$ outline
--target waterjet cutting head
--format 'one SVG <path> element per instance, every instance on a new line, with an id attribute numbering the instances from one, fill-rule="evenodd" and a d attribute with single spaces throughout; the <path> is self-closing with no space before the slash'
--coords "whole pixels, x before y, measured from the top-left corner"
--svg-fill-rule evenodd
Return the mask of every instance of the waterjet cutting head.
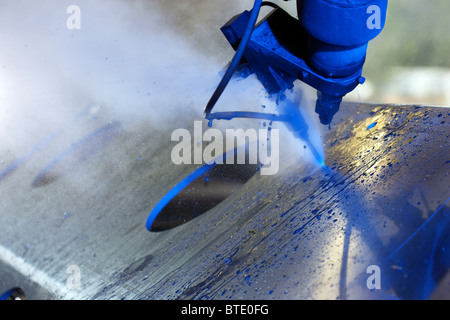
<path id="1" fill-rule="evenodd" d="M 239 53 L 239 66 L 229 65 L 236 70 L 246 68 L 248 74 L 255 73 L 269 94 L 279 94 L 293 87 L 296 79 L 304 82 L 317 90 L 318 96 L 315 110 L 322 124 L 329 125 L 339 109 L 343 97 L 366 80 L 361 76 L 369 41 L 376 37 L 382 30 L 386 21 L 387 0 L 297 0 L 298 20 L 274 4 L 266 1 L 262 2 L 257 0 L 252 11 L 246 11 L 232 18 L 221 30 L 233 48 Z M 252 22 L 255 11 L 266 4 L 275 9 L 255 26 Z M 220 93 L 216 94 L 205 109 L 206 117 L 212 120 L 210 113 L 227 81 L 223 81 Z M 248 33 L 250 27 L 255 29 L 249 34 Z"/>

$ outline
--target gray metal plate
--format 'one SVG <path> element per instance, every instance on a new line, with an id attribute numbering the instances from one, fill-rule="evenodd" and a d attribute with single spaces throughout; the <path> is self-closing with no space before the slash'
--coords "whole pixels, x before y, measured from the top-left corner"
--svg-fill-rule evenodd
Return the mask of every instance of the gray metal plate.
<path id="1" fill-rule="evenodd" d="M 33 299 L 369 299 L 448 298 L 450 186 L 449 110 L 445 108 L 415 106 L 370 105 L 344 102 L 331 130 L 323 129 L 323 142 L 326 158 L 326 168 L 318 168 L 306 161 L 281 153 L 282 170 L 275 176 L 255 175 L 240 189 L 208 212 L 176 228 L 156 233 L 145 230 L 145 221 L 150 211 L 171 187 L 193 170 L 195 166 L 176 166 L 169 160 L 173 144 L 169 135 L 176 127 L 191 128 L 198 115 L 188 113 L 162 128 L 148 126 L 145 120 L 133 126 L 105 110 L 92 114 L 92 108 L 77 116 L 68 114 L 63 131 L 35 138 L 21 154 L 1 148 L 0 187 L 0 261 L 0 290 L 19 285 Z M 379 266 L 381 289 L 369 289 L 373 266 Z"/>

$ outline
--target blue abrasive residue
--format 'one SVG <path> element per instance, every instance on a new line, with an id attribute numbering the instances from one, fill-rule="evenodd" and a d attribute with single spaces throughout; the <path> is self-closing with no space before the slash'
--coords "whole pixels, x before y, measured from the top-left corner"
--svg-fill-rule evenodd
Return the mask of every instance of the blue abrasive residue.
<path id="1" fill-rule="evenodd" d="M 120 124 L 117 122 L 113 122 L 104 126 L 90 134 L 71 146 L 66 149 L 53 159 L 35 178 L 32 183 L 33 186 L 38 186 L 41 180 L 59 163 L 65 158 L 73 152 L 81 147 L 86 143 L 96 137 L 112 129 L 116 129 L 120 127 Z"/>
<path id="2" fill-rule="evenodd" d="M 377 122 L 375 122 L 371 124 L 367 127 L 367 130 L 369 130 L 373 128 L 377 125 Z"/>
<path id="3" fill-rule="evenodd" d="M 70 120 L 59 128 L 59 129 L 51 134 L 41 141 L 36 145 L 27 153 L 8 166 L 7 168 L 0 172 L 0 182 L 4 178 L 11 173 L 21 165 L 28 160 L 35 154 L 48 145 L 57 137 L 72 126 L 85 115 L 87 114 L 88 109 L 83 109 L 80 113 L 76 115 L 76 117 Z"/>

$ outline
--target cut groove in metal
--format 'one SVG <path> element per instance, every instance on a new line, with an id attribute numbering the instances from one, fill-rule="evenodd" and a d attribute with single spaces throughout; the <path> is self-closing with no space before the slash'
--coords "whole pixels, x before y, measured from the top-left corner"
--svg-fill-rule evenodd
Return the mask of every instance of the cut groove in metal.
<path id="1" fill-rule="evenodd" d="M 241 187 L 258 171 L 259 164 L 248 164 L 248 160 L 243 164 L 237 164 L 236 160 L 233 164 L 227 164 L 224 160 L 223 164 L 205 164 L 194 171 L 172 188 L 157 204 L 150 213 L 146 223 L 146 227 L 149 231 L 154 232 L 164 231 L 178 226 L 190 221 L 212 209 L 227 198 Z"/>
<path id="2" fill-rule="evenodd" d="M 24 291 L 20 288 L 19 287 L 15 287 L 11 289 L 4 293 L 0 296 L 0 300 L 26 300 L 26 296 Z"/>

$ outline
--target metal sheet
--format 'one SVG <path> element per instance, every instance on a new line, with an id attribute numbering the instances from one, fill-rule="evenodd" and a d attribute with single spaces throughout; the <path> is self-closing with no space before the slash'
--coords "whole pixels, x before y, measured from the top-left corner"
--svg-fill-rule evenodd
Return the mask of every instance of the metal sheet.
<path id="1" fill-rule="evenodd" d="M 165 129 L 148 127 L 145 121 L 132 127 L 106 111 L 97 113 L 95 118 L 88 112 L 77 118 L 67 117 L 77 134 L 67 125 L 64 130 L 38 138 L 20 155 L 0 149 L 2 162 L 0 177 L 0 224 L 2 228 L 0 235 L 0 289 L 7 290 L 18 285 L 32 299 L 366 299 L 450 298 L 448 289 L 450 206 L 449 109 L 418 106 L 369 105 L 344 103 L 332 129 L 322 132 L 327 167 L 320 168 L 294 158 L 282 158 L 283 171 L 273 176 L 255 175 L 243 186 L 211 210 L 180 226 L 161 232 L 147 232 L 144 221 L 154 206 L 174 184 L 194 170 L 194 166 L 176 166 L 170 160 L 171 147 L 170 134 L 177 127 L 190 128 L 197 115 L 187 115 L 168 124 Z M 381 281 L 381 289 L 371 288 L 374 279 Z"/>

